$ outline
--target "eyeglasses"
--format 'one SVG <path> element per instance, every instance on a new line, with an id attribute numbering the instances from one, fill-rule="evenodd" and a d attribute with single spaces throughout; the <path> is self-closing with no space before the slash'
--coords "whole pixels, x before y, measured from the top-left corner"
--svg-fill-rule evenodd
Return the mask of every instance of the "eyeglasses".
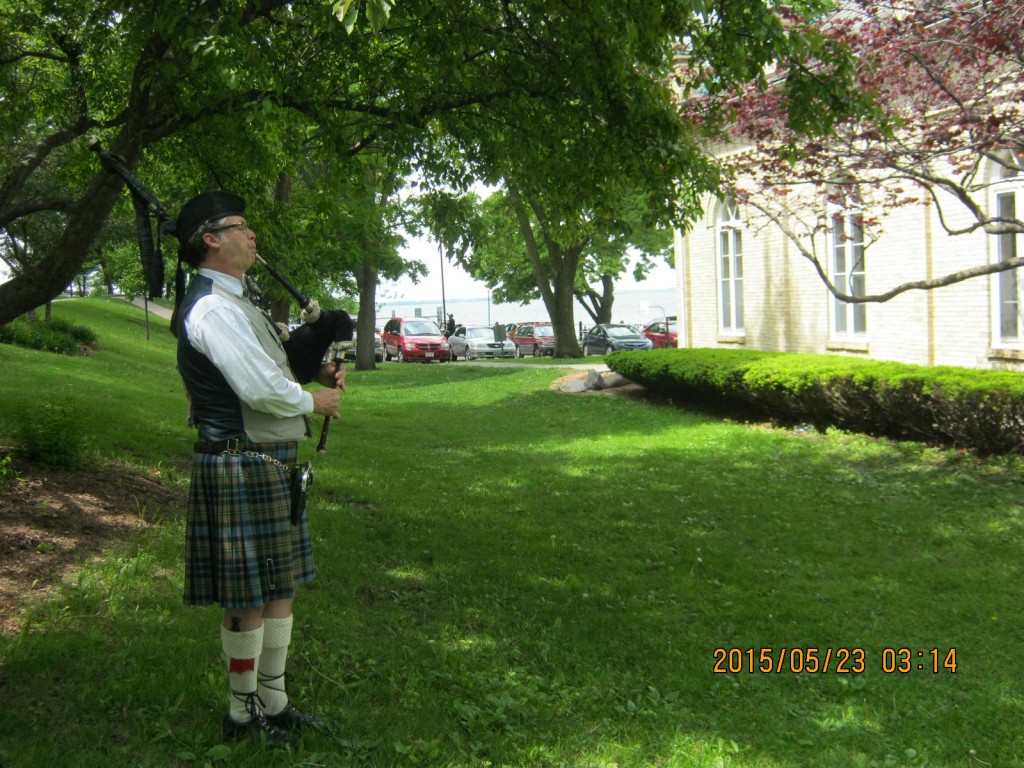
<path id="1" fill-rule="evenodd" d="M 207 230 L 212 233 L 216 233 L 236 228 L 244 232 L 252 230 L 247 223 L 243 221 L 224 225 L 219 227 Z"/>

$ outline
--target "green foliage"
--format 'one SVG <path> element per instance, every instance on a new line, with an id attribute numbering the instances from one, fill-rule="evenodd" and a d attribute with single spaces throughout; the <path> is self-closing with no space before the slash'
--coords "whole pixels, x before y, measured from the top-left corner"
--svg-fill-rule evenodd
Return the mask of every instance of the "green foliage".
<path id="1" fill-rule="evenodd" d="M 387 23 L 393 4 L 387 0 L 366 0 L 366 15 L 371 29 L 375 32 L 379 32 Z M 339 0 L 333 5 L 335 17 L 344 24 L 346 32 L 352 34 L 359 17 L 359 5 L 353 0 Z"/>
<path id="2" fill-rule="evenodd" d="M 28 458 L 46 467 L 62 469 L 76 469 L 85 465 L 86 443 L 81 420 L 73 403 L 65 401 L 57 403 L 45 403 L 35 410 L 21 415 L 18 437 L 21 449 Z"/>
<path id="3" fill-rule="evenodd" d="M 985 454 L 1024 453 L 1024 382 L 1018 373 L 945 367 L 926 367 L 830 355 L 806 355 L 748 350 L 686 349 L 610 355 L 608 365 L 623 375 L 673 397 L 691 401 L 728 402 L 750 408 L 758 414 L 788 423 L 807 422 L 822 430 L 833 427 L 880 436 L 950 444 Z"/>
<path id="4" fill-rule="evenodd" d="M 0 491 L 9 487 L 18 479 L 18 474 L 12 465 L 13 459 L 12 455 L 8 454 L 0 461 Z"/>
<path id="5" fill-rule="evenodd" d="M 25 318 L 20 318 L 0 327 L 0 343 L 12 344 L 28 348 L 68 355 L 82 354 L 86 348 L 95 344 L 97 339 L 95 332 L 87 327 L 56 318 L 47 323 L 39 322 L 29 323 Z"/>
<path id="6" fill-rule="evenodd" d="M 0 13 L 0 89 L 6 96 L 0 121 L 5 197 L 1 219 L 22 231 L 28 262 L 0 291 L 0 323 L 38 305 L 63 288 L 91 256 L 112 210 L 121 207 L 119 234 L 103 244 L 104 251 L 131 237 L 130 214 L 119 185 L 98 183 L 107 175 L 86 147 L 95 139 L 122 156 L 172 213 L 199 188 L 230 188 L 246 196 L 254 223 L 274 218 L 292 180 L 325 199 L 282 210 L 280 233 L 295 229 L 304 240 L 260 241 L 297 261 L 297 270 L 317 274 L 328 260 L 331 280 L 371 237 L 347 239 L 352 227 L 378 223 L 344 211 L 350 200 L 312 180 L 322 170 L 332 173 L 357 155 L 372 155 L 437 187 L 465 188 L 476 178 L 492 184 L 505 178 L 531 199 L 543 198 L 546 216 L 565 218 L 556 239 L 577 243 L 587 235 L 590 217 L 605 222 L 622 210 L 623 191 L 638 189 L 645 195 L 645 223 L 661 225 L 697 213 L 700 194 L 716 189 L 719 173 L 696 129 L 679 119 L 677 94 L 667 81 L 680 57 L 680 41 L 689 41 L 694 90 L 706 79 L 736 84 L 793 49 L 787 9 L 765 0 L 733 0 L 711 11 L 706 3 L 629 2 L 576 4 L 554 9 L 544 2 L 308 0 L 187 4 L 154 2 L 98 3 L 25 0 L 17 13 Z M 336 167 L 305 168 L 309 150 L 320 146 Z M 827 103 L 845 111 L 845 79 L 831 79 L 837 92 Z M 343 210 L 338 220 L 315 212 Z M 30 200 L 54 200 L 44 211 Z M 818 93 L 809 117 L 818 117 Z"/>

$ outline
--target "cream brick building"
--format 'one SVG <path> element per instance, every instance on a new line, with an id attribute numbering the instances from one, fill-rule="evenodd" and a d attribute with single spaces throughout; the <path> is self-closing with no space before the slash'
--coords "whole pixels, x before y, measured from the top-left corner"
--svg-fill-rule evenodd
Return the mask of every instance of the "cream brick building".
<path id="1" fill-rule="evenodd" d="M 743 347 L 752 349 L 852 355 L 924 365 L 1024 370 L 1024 275 L 1016 269 L 928 291 L 912 290 L 883 303 L 852 304 L 836 300 L 791 238 L 750 206 L 721 199 L 708 199 L 701 219 L 684 235 L 677 233 L 675 248 L 676 282 L 679 295 L 679 347 Z M 992 235 L 981 232 L 951 237 L 941 225 L 935 203 L 898 207 L 882 217 L 873 242 L 858 243 L 858 228 L 847 210 L 822 211 L 830 229 L 813 235 L 813 245 L 823 267 L 859 295 L 882 292 L 905 282 L 943 275 L 974 266 L 1024 254 L 1024 234 Z M 993 163 L 987 172 L 988 189 L 980 194 L 986 206 L 1024 219 L 1024 177 Z M 968 213 L 951 200 L 942 201 L 943 216 L 967 219 Z M 848 235 L 836 236 L 838 226 Z"/>

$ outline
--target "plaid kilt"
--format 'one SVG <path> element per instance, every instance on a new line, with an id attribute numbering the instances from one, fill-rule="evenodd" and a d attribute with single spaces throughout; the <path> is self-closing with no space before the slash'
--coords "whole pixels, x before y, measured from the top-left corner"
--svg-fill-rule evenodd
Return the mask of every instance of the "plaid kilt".
<path id="1" fill-rule="evenodd" d="M 268 602 L 294 597 L 296 585 L 311 581 L 314 576 L 308 518 L 305 509 L 298 525 L 292 527 L 290 519 L 290 468 L 296 463 L 298 447 L 296 442 L 245 444 L 243 449 L 272 456 L 286 466 L 280 466 L 263 458 L 238 454 L 193 454 L 191 483 L 186 531 L 184 604 L 200 606 L 217 603 L 226 609 L 258 607 Z"/>

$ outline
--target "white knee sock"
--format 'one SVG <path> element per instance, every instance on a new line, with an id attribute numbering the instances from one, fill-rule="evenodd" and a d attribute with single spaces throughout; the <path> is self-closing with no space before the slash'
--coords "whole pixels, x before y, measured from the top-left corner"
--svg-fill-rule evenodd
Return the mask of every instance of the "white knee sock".
<path id="1" fill-rule="evenodd" d="M 264 618 L 264 628 L 263 645 L 260 657 L 258 680 L 259 680 L 259 696 L 263 703 L 266 714 L 273 715 L 282 711 L 288 703 L 288 696 L 286 691 L 285 672 L 288 650 L 291 640 L 293 618 L 289 616 L 285 618 Z"/>
<path id="2" fill-rule="evenodd" d="M 223 652 L 228 661 L 229 693 L 229 714 L 232 720 L 239 723 L 248 722 L 252 716 L 252 708 L 256 706 L 254 698 L 257 691 L 259 659 L 264 637 L 264 630 L 262 626 L 254 630 L 239 632 L 235 632 L 221 626 L 221 638 Z"/>

